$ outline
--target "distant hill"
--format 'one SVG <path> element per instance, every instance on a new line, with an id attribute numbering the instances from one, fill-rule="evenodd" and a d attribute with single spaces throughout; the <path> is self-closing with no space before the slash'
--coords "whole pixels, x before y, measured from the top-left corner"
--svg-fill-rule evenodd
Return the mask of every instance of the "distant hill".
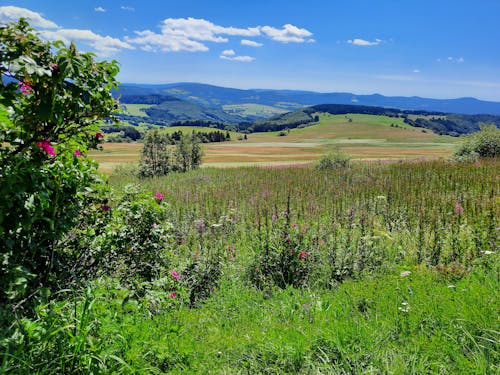
<path id="1" fill-rule="evenodd" d="M 463 114 L 483 114 L 500 115 L 500 102 L 483 101 L 473 98 L 441 99 L 435 99 L 416 97 L 390 97 L 377 94 L 369 95 L 358 95 L 350 93 L 321 93 L 308 91 L 290 90 L 275 90 L 257 89 L 245 90 L 215 86 L 197 83 L 173 83 L 156 85 L 142 84 L 123 84 L 115 95 L 164 95 L 171 96 L 200 105 L 221 109 L 223 105 L 246 104 L 259 104 L 274 107 L 278 109 L 294 110 L 302 107 L 328 103 L 333 104 L 362 105 L 367 106 L 388 107 L 406 110 L 417 110 Z"/>
<path id="2" fill-rule="evenodd" d="M 274 116 L 268 119 L 256 121 L 252 123 L 240 124 L 240 128 L 245 128 L 249 131 L 255 132 L 272 131 L 276 131 L 304 126 L 317 121 L 316 113 L 327 113 L 335 115 L 363 114 L 399 118 L 403 119 L 404 123 L 411 126 L 429 129 L 438 134 L 455 136 L 474 132 L 479 130 L 482 123 L 493 124 L 500 128 L 500 116 L 490 115 L 475 115 L 453 114 L 438 112 L 416 111 L 370 106 L 331 104 L 321 104 Z"/>

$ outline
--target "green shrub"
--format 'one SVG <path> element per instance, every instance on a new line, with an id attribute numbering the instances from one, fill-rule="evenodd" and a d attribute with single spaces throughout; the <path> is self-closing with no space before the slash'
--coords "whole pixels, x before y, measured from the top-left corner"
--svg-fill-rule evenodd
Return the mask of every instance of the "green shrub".
<path id="1" fill-rule="evenodd" d="M 322 157 L 315 166 L 315 170 L 323 170 L 343 168 L 349 167 L 351 161 L 351 157 L 347 154 L 339 150 L 335 151 L 327 154 Z"/>
<path id="2" fill-rule="evenodd" d="M 481 127 L 481 130 L 473 134 L 466 136 L 464 141 L 454 153 L 454 159 L 458 161 L 473 161 L 483 157 L 496 157 L 500 156 L 500 130 L 494 125 L 486 125 Z"/>
<path id="3" fill-rule="evenodd" d="M 72 43 L 68 48 L 61 41 L 52 43 L 41 40 L 22 18 L 18 23 L 1 24 L 0 29 L 0 168 L 0 284 L 0 303 L 17 301 L 32 295 L 37 288 L 57 284 L 70 265 L 65 262 L 69 259 L 62 248 L 56 248 L 56 244 L 72 227 L 84 208 L 100 200 L 97 192 L 101 179 L 97 173 L 97 164 L 86 157 L 87 150 L 97 148 L 103 137 L 99 130 L 99 121 L 103 118 L 110 116 L 116 105 L 110 91 L 117 86 L 115 77 L 118 72 L 118 64 L 114 61 L 109 63 L 96 61 L 93 54 L 78 52 Z"/>

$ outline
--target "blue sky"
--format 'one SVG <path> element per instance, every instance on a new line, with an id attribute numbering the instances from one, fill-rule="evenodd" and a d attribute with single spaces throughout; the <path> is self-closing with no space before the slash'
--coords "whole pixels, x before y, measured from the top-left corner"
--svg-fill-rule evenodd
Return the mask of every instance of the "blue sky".
<path id="1" fill-rule="evenodd" d="M 81 49 L 96 52 L 100 58 L 119 60 L 121 66 L 120 81 L 142 83 L 198 82 L 238 88 L 300 89 L 327 92 L 379 93 L 385 95 L 420 96 L 436 98 L 475 97 L 480 99 L 500 101 L 500 0 L 398 0 L 362 0 L 254 0 L 250 1 L 166 0 L 81 0 L 77 1 L 55 0 L 3 0 L 0 7 L 0 21 L 5 22 L 23 16 L 28 17 L 46 39 L 74 40 Z"/>

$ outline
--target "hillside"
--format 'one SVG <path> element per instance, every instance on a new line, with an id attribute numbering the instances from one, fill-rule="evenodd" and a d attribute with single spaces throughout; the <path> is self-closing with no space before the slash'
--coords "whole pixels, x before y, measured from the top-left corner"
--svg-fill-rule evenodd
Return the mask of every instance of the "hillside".
<path id="1" fill-rule="evenodd" d="M 170 95 L 194 103 L 212 107 L 220 108 L 225 105 L 246 104 L 259 104 L 274 107 L 278 109 L 294 110 L 302 107 L 328 103 L 388 107 L 406 110 L 418 110 L 465 114 L 485 114 L 500 115 L 500 103 L 480 100 L 473 98 L 437 99 L 415 97 L 405 97 L 399 96 L 389 97 L 378 94 L 366 95 L 358 95 L 351 93 L 340 93 L 336 92 L 322 93 L 309 91 L 253 89 L 246 90 L 222 87 L 197 83 L 173 83 L 156 85 L 138 84 L 122 84 L 117 94 L 124 95 Z"/>
<path id="2" fill-rule="evenodd" d="M 477 131 L 482 123 L 494 124 L 500 128 L 500 116 L 488 115 L 466 115 L 437 112 L 416 111 L 402 110 L 390 108 L 354 105 L 322 104 L 305 108 L 292 112 L 274 116 L 266 120 L 257 121 L 251 124 L 246 124 L 247 128 L 253 131 L 274 131 L 293 128 L 306 125 L 317 121 L 316 113 L 326 113 L 334 115 L 342 115 L 363 114 L 379 116 L 387 116 L 393 118 L 401 118 L 405 124 L 416 127 L 429 129 L 438 134 L 447 135 L 458 135 L 471 133 Z"/>

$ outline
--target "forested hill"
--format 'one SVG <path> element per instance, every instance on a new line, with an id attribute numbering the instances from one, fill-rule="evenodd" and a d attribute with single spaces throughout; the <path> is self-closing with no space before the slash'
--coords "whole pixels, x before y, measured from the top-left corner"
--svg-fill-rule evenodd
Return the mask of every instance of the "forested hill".
<path id="1" fill-rule="evenodd" d="M 288 110 L 293 110 L 307 106 L 328 103 L 398 108 L 405 110 L 418 110 L 465 114 L 487 114 L 500 115 L 500 103 L 469 98 L 441 99 L 424 98 L 415 96 L 409 97 L 395 96 L 391 97 L 378 94 L 364 95 L 358 95 L 351 93 L 333 92 L 323 93 L 308 91 L 288 90 L 252 89 L 244 90 L 197 83 L 173 83 L 156 85 L 140 84 L 122 84 L 115 95 L 167 95 L 204 106 L 220 108 L 225 105 L 248 104 L 260 104 Z"/>
<path id="2" fill-rule="evenodd" d="M 335 115 L 362 114 L 402 118 L 405 123 L 412 126 L 429 129 L 438 134 L 449 135 L 457 135 L 471 133 L 480 129 L 481 124 L 493 124 L 500 128 L 500 116 L 490 115 L 474 115 L 452 114 L 440 112 L 414 111 L 380 107 L 352 105 L 326 104 L 322 104 L 275 116 L 265 120 L 256 121 L 252 123 L 240 124 L 240 127 L 245 128 L 250 131 L 276 131 L 298 127 L 317 121 L 316 113 L 327 113 Z"/>

